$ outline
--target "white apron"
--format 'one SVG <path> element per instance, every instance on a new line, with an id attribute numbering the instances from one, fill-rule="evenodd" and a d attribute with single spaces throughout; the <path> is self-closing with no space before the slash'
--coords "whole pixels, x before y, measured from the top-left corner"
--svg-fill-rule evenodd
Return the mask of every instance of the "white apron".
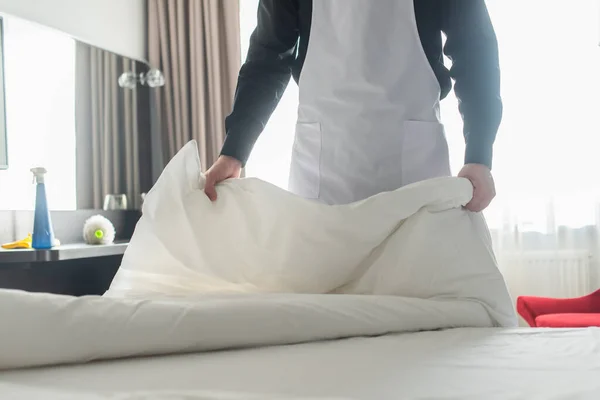
<path id="1" fill-rule="evenodd" d="M 443 127 L 439 118 L 440 87 L 423 50 L 417 30 L 413 0 L 313 0 L 312 22 L 308 50 L 299 83 L 299 110 L 290 173 L 289 190 L 298 195 L 330 204 L 346 204 L 425 179 L 450 175 L 448 148 Z"/>

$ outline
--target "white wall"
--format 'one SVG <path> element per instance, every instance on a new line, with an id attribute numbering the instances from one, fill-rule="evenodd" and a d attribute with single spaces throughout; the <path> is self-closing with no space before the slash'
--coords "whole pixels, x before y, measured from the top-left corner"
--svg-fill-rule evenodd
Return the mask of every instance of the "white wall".
<path id="1" fill-rule="evenodd" d="M 0 13 L 14 16 L 38 23 L 61 31 L 70 35 L 79 40 L 103 49 L 138 60 L 146 61 L 146 0 L 0 0 Z"/>

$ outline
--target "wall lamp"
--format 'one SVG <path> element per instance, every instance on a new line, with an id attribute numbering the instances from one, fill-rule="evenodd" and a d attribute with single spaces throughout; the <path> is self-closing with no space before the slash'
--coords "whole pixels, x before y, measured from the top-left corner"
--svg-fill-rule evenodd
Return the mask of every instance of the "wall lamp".
<path id="1" fill-rule="evenodd" d="M 156 69 L 151 69 L 146 72 L 138 73 L 140 74 L 131 71 L 125 72 L 119 77 L 118 82 L 119 86 L 123 88 L 132 89 L 136 88 L 137 84 L 145 85 L 149 87 L 154 88 L 164 86 L 165 82 L 164 76 L 160 70 Z"/>

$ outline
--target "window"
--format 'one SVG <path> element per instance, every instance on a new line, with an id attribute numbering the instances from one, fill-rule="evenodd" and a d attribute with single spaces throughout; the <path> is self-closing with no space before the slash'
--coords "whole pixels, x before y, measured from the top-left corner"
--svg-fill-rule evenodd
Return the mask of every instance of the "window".
<path id="1" fill-rule="evenodd" d="M 70 37 L 38 25 L 10 17 L 4 17 L 4 41 L 6 116 L 9 160 L 9 169 L 0 171 L 0 210 L 20 210 L 33 208 L 35 191 L 30 171 L 31 167 L 44 166 L 47 170 L 47 194 L 50 208 L 56 210 L 67 210 L 76 208 L 75 142 L 75 42 Z"/>
<path id="2" fill-rule="evenodd" d="M 246 176 L 257 177 L 283 188 L 287 188 L 297 114 L 298 98 L 298 87 L 295 82 L 291 81 L 279 104 L 258 140 L 245 169 Z M 245 60 L 248 49 L 249 38 L 257 23 L 258 0 L 242 0 L 240 4 L 241 38 L 242 60 Z"/>
<path id="3" fill-rule="evenodd" d="M 517 225 L 521 231 L 553 232 L 557 226 L 579 227 L 596 224 L 597 205 L 600 200 L 600 158 L 597 153 L 600 146 L 600 122 L 598 115 L 600 108 L 600 48 L 598 44 L 599 11 L 597 0 L 558 1 L 530 0 L 519 2 L 488 0 L 487 4 L 496 29 L 499 42 L 504 116 L 495 147 L 494 173 L 497 184 L 498 197 L 488 214 L 489 224 L 495 227 Z"/>

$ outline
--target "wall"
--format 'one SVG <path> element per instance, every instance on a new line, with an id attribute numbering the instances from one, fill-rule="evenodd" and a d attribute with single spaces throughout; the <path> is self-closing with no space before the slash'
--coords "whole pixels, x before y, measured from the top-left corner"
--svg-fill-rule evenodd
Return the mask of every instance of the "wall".
<path id="1" fill-rule="evenodd" d="M 32 21 L 64 32 L 81 41 L 136 60 L 146 61 L 146 0 L 0 0 L 0 13 L 6 14 Z"/>

